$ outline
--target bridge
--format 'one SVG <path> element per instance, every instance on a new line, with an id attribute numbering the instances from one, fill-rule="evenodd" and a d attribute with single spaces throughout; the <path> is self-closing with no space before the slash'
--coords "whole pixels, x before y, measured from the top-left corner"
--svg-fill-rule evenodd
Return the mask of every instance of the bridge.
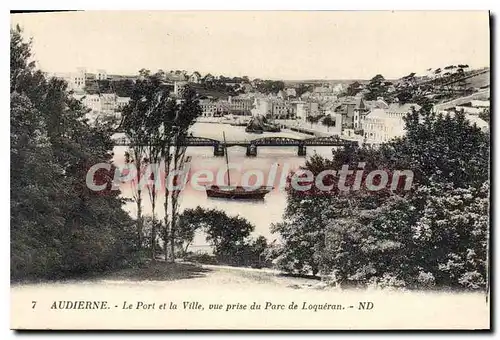
<path id="1" fill-rule="evenodd" d="M 323 137 L 315 137 L 304 139 L 299 139 L 287 137 L 264 137 L 251 140 L 242 140 L 228 141 L 224 142 L 219 140 L 203 137 L 188 136 L 182 143 L 183 146 L 192 147 L 214 147 L 214 156 L 225 156 L 225 147 L 239 146 L 246 147 L 246 156 L 257 156 L 257 149 L 259 146 L 274 147 L 284 147 L 282 146 L 298 147 L 298 156 L 305 156 L 307 146 L 329 146 L 344 147 L 357 144 L 355 141 L 343 140 L 337 136 Z M 131 144 L 127 137 L 114 138 L 115 145 L 122 146 L 130 146 Z"/>

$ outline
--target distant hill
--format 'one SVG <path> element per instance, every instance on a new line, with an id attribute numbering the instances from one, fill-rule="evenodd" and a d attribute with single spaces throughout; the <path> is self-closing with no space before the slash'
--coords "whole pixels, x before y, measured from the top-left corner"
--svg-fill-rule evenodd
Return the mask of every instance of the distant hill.
<path id="1" fill-rule="evenodd" d="M 490 72 L 486 72 L 473 77 L 468 79 L 467 82 L 472 87 L 476 88 L 480 88 L 485 86 L 490 85 Z M 489 68 L 485 69 L 489 71 Z"/>
<path id="2" fill-rule="evenodd" d="M 327 83 L 338 84 L 350 84 L 356 81 L 362 84 L 368 83 L 371 80 L 363 79 L 328 79 L 326 80 L 284 80 L 285 86 L 290 87 L 295 87 L 299 85 L 300 84 L 311 84 L 318 85 Z"/>
<path id="3" fill-rule="evenodd" d="M 325 80 L 284 80 L 285 86 L 288 87 L 297 87 L 300 83 L 307 84 L 315 85 L 326 84 L 343 84 L 348 85 L 354 82 L 358 82 L 362 84 L 367 84 L 369 83 L 371 79 L 327 79 Z M 392 82 L 396 82 L 398 80 L 394 79 L 385 79 L 388 81 Z"/>

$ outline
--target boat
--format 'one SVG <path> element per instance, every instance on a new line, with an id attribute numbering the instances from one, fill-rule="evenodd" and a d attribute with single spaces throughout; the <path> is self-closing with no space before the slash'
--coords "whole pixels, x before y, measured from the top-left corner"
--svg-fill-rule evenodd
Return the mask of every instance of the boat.
<path id="1" fill-rule="evenodd" d="M 274 132 L 280 132 L 281 130 L 280 126 L 269 121 L 263 116 L 259 115 L 254 117 L 248 122 L 247 128 L 244 130 L 249 133 L 253 133 Z"/>
<path id="2" fill-rule="evenodd" d="M 262 134 L 263 134 L 264 130 L 262 129 L 258 129 L 247 126 L 245 130 L 245 132 L 249 133 Z"/>
<path id="3" fill-rule="evenodd" d="M 263 200 L 266 194 L 272 191 L 273 187 L 266 186 L 262 186 L 257 188 L 252 187 L 234 186 L 226 185 L 222 186 L 218 185 L 207 185 L 206 190 L 207 196 L 213 198 L 240 199 Z"/>
<path id="4" fill-rule="evenodd" d="M 234 199 L 253 200 L 263 200 L 266 194 L 273 190 L 273 186 L 231 186 L 229 167 L 227 148 L 225 151 L 228 181 L 228 185 L 209 185 L 205 186 L 207 197 L 212 198 Z M 223 132 L 224 145 L 226 145 L 225 135 Z"/>
<path id="5" fill-rule="evenodd" d="M 234 122 L 229 124 L 232 126 L 243 127 L 247 126 L 247 123 L 243 122 Z"/>

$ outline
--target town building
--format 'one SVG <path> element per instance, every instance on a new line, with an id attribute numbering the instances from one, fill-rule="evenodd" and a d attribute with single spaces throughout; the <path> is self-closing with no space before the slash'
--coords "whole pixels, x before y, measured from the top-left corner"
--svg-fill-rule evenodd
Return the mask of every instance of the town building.
<path id="1" fill-rule="evenodd" d="M 201 82 L 201 78 L 202 78 L 200 73 L 199 72 L 195 72 L 189 77 L 188 81 L 192 83 L 199 83 Z"/>
<path id="2" fill-rule="evenodd" d="M 295 103 L 296 107 L 296 115 L 297 119 L 304 121 L 305 121 L 310 114 L 310 109 L 308 103 L 304 101 L 299 101 Z"/>
<path id="3" fill-rule="evenodd" d="M 177 70 L 175 71 L 171 71 L 165 74 L 165 80 L 175 82 L 184 82 L 188 80 L 189 78 L 187 75 L 186 71 L 181 71 Z"/>
<path id="4" fill-rule="evenodd" d="M 329 85 L 325 85 L 319 86 L 314 88 L 312 92 L 308 94 L 308 98 L 314 99 L 318 101 L 329 101 L 336 100 L 337 98 L 337 93 L 334 92 L 334 87 L 328 84 Z"/>
<path id="5" fill-rule="evenodd" d="M 357 103 L 354 109 L 353 114 L 354 112 L 353 121 L 353 129 L 356 130 L 361 129 L 361 123 L 370 111 L 373 104 L 374 103 L 365 101 L 360 97 L 358 97 L 356 103 Z"/>
<path id="6" fill-rule="evenodd" d="M 377 144 L 384 143 L 396 137 L 404 136 L 405 128 L 404 117 L 413 110 L 419 111 L 421 107 L 417 104 L 413 103 L 409 103 L 401 105 L 397 103 L 387 104 L 383 99 L 379 98 L 374 105 L 369 113 L 364 118 L 361 122 L 364 137 L 366 142 L 370 144 Z"/>
<path id="7" fill-rule="evenodd" d="M 119 118 L 121 115 L 121 110 L 129 103 L 130 99 L 129 97 L 120 97 L 113 93 L 107 93 L 105 94 L 73 94 L 74 98 L 81 101 L 82 104 L 90 110 L 87 115 L 87 118 L 92 122 L 101 117 L 114 117 Z"/>
<path id="8" fill-rule="evenodd" d="M 228 103 L 229 113 L 235 115 L 251 115 L 251 112 L 253 108 L 254 102 L 254 100 L 250 98 L 246 98 L 234 97 L 229 96 L 228 99 Z"/>
<path id="9" fill-rule="evenodd" d="M 342 114 L 342 125 L 344 129 L 354 129 L 355 113 L 356 109 L 358 108 L 360 104 L 361 98 L 349 97 L 342 97 L 335 103 L 335 107 L 334 112 Z"/>
<path id="10" fill-rule="evenodd" d="M 117 96 L 116 99 L 116 110 L 121 111 L 124 107 L 128 105 L 130 101 L 130 97 L 121 97 Z"/>
<path id="11" fill-rule="evenodd" d="M 303 121 L 307 120 L 307 117 L 311 116 L 315 117 L 321 114 L 320 108 L 318 102 L 310 101 L 305 101 L 301 100 L 303 101 L 297 101 L 292 103 L 295 105 L 295 112 L 296 118 Z"/>
<path id="12" fill-rule="evenodd" d="M 272 100 L 271 111 L 267 116 L 269 116 L 275 119 L 294 119 L 296 115 L 296 111 L 294 107 L 290 102 L 278 99 L 273 101 Z"/>
<path id="13" fill-rule="evenodd" d="M 105 70 L 101 69 L 98 69 L 95 75 L 96 80 L 107 80 L 108 78 L 107 72 Z"/>
<path id="14" fill-rule="evenodd" d="M 489 108 L 490 106 L 490 101 L 488 100 L 472 100 L 471 99 L 470 104 L 472 107 L 483 108 Z"/>
<path id="15" fill-rule="evenodd" d="M 88 72 L 86 68 L 80 66 L 76 72 L 58 73 L 46 74 L 50 77 L 51 76 L 56 78 L 61 79 L 66 81 L 68 85 L 68 89 L 78 94 L 84 94 L 86 87 L 90 82 L 100 80 L 98 81 L 106 80 L 110 79 L 106 71 L 102 69 L 100 69 L 95 72 Z"/>
<path id="16" fill-rule="evenodd" d="M 251 111 L 253 117 L 254 116 L 260 116 L 258 115 L 265 116 L 271 112 L 271 100 L 269 99 L 265 96 L 259 94 L 254 97 L 253 107 Z"/>
<path id="17" fill-rule="evenodd" d="M 296 89 L 294 88 L 286 88 L 285 91 L 287 97 L 294 97 L 295 99 L 296 95 Z"/>
<path id="18" fill-rule="evenodd" d="M 203 99 L 199 101 L 199 104 L 202 110 L 202 116 L 205 117 L 212 117 L 217 116 L 218 110 L 218 106 L 216 102 L 216 101 L 209 99 Z"/>

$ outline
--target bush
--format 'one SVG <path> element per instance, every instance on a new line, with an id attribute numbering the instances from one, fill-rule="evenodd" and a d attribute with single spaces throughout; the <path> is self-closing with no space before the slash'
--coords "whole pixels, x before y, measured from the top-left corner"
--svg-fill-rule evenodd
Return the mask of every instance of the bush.
<path id="1" fill-rule="evenodd" d="M 218 264 L 216 257 L 212 255 L 205 253 L 190 253 L 185 256 L 184 260 L 186 261 L 198 263 L 203 264 L 210 264 L 215 265 L 213 264 Z"/>

